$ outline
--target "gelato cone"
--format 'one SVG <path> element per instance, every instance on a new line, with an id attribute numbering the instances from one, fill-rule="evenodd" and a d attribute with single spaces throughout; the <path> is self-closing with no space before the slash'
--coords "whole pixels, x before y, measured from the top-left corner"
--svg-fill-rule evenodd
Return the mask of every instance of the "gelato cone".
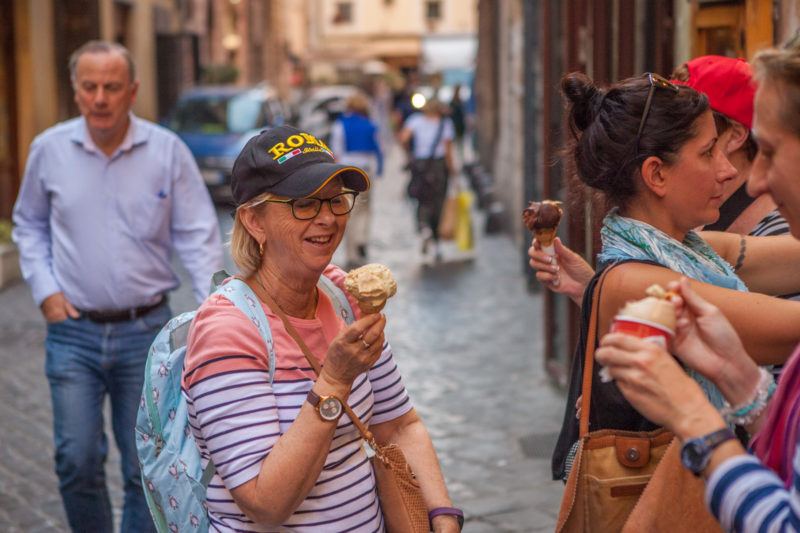
<path id="1" fill-rule="evenodd" d="M 546 230 L 542 230 L 534 231 L 533 233 L 537 241 L 539 242 L 543 249 L 547 247 L 551 247 L 557 232 L 557 227 L 556 229 Z"/>
<path id="2" fill-rule="evenodd" d="M 530 230 L 545 252 L 553 256 L 555 255 L 552 243 L 556 235 L 557 231 L 563 212 L 560 206 L 563 202 L 557 201 L 545 200 L 541 202 L 529 201 L 529 207 L 523 210 L 523 221 L 528 229 Z"/>
<path id="3" fill-rule="evenodd" d="M 387 299 L 395 294 L 397 285 L 395 280 L 388 268 L 382 265 L 373 263 L 362 266 L 349 272 L 344 280 L 344 287 L 356 300 L 359 307 L 363 314 L 376 313 L 383 309 Z"/>

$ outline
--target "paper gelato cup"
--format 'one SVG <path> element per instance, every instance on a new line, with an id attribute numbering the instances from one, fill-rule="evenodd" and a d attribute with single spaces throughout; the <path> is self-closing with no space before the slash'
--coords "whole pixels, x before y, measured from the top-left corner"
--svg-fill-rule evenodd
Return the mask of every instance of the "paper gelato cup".
<path id="1" fill-rule="evenodd" d="M 657 344 L 666 350 L 669 347 L 675 332 L 660 324 L 642 319 L 621 315 L 617 315 L 612 322 L 611 332 L 621 333 L 637 337 Z"/>

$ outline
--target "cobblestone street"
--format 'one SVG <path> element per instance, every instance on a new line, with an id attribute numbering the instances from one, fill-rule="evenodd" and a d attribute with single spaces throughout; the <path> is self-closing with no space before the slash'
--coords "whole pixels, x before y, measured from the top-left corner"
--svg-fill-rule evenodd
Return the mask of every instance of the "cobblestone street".
<path id="1" fill-rule="evenodd" d="M 549 457 L 562 418 L 564 394 L 551 384 L 543 369 L 542 297 L 526 292 L 519 249 L 504 235 L 483 236 L 481 220 L 476 220 L 476 241 L 473 253 L 458 253 L 449 242 L 440 264 L 422 258 L 414 229 L 413 212 L 404 195 L 405 176 L 399 169 L 399 153 L 392 153 L 385 178 L 373 182 L 373 231 L 369 251 L 369 261 L 386 264 L 397 277 L 398 291 L 383 310 L 388 320 L 387 335 L 414 403 L 433 438 L 455 506 L 465 509 L 465 532 L 476 533 L 553 531 L 563 485 L 550 480 Z M 44 369 L 44 323 L 24 282 L 19 282 L 0 292 L 0 448 L 0 531 L 10 533 L 67 532 L 54 472 L 50 400 Z M 117 515 L 122 498 L 116 452 L 112 445 L 107 472 Z M 195 307 L 187 282 L 171 298 L 173 313 Z M 232 222 L 225 208 L 218 213 L 226 237 Z M 235 270 L 228 256 L 226 268 Z M 337 251 L 334 262 L 344 261 Z"/>

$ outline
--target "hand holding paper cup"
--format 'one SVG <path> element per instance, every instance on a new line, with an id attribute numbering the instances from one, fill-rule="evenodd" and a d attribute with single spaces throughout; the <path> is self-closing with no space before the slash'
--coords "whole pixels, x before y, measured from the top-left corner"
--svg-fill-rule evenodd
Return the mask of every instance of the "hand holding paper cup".
<path id="1" fill-rule="evenodd" d="M 615 316 L 610 329 L 611 333 L 621 333 L 637 337 L 657 344 L 666 350 L 668 349 L 674 336 L 676 323 L 676 314 L 674 305 L 669 301 L 667 292 L 659 285 L 653 285 L 646 290 L 647 297 L 640 300 L 628 302 Z M 603 368 L 600 372 L 601 380 L 605 382 L 612 381 L 607 369 Z"/>

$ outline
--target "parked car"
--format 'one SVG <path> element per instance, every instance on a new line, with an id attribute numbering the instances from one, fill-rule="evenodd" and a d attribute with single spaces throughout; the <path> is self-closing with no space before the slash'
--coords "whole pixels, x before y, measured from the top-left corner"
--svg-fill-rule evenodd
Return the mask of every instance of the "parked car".
<path id="1" fill-rule="evenodd" d="M 204 180 L 216 202 L 230 202 L 230 175 L 234 160 L 249 139 L 264 129 L 284 124 L 285 118 L 284 108 L 273 88 L 265 84 L 247 87 L 229 86 L 206 86 L 193 88 L 182 95 L 167 120 L 167 126 L 178 134 L 194 155 Z"/>
<path id="2" fill-rule="evenodd" d="M 297 114 L 297 126 L 301 129 L 328 143 L 330 139 L 330 133 L 332 125 L 345 109 L 348 98 L 353 94 L 358 91 L 357 87 L 350 85 L 332 85 L 312 88 L 307 96 L 300 105 Z"/>

